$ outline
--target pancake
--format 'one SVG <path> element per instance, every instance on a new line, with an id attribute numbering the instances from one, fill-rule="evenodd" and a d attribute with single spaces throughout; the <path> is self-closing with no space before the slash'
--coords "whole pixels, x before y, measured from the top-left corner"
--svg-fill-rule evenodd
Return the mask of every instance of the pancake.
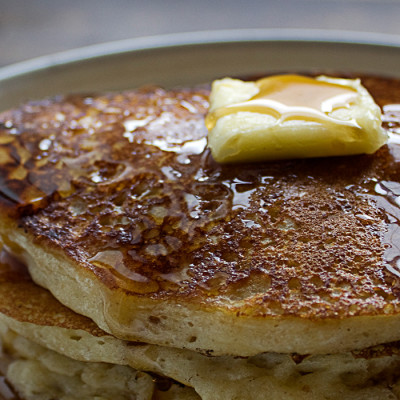
<path id="1" fill-rule="evenodd" d="M 174 399 L 188 400 L 199 399 L 193 389 L 161 375 L 161 368 L 157 366 L 157 357 L 145 356 L 151 347 L 144 344 L 119 341 L 100 329 L 89 319 L 73 312 L 61 304 L 47 291 L 33 283 L 25 267 L 3 250 L 0 254 L 0 334 L 3 350 L 1 372 L 23 400 L 54 399 L 61 400 L 86 399 L 133 399 L 163 400 Z M 4 384 L 0 386 L 0 398 L 11 399 L 11 394 L 5 395 L 7 388 Z M 151 350 L 157 355 L 157 347 Z"/>
<path id="2" fill-rule="evenodd" d="M 24 269 L 3 251 L 0 264 L 0 335 L 3 346 L 3 358 L 9 359 L 8 365 L 2 367 L 7 380 L 24 400 L 73 400 L 91 399 L 190 400 L 263 399 L 279 400 L 283 399 L 302 400 L 346 399 L 390 400 L 400 397 L 400 343 L 396 342 L 347 353 L 328 355 L 310 355 L 265 353 L 249 358 L 227 356 L 213 357 L 191 351 L 123 341 L 103 332 L 89 319 L 73 312 L 61 304 L 46 290 L 33 283 Z"/>
<path id="3" fill-rule="evenodd" d="M 35 282 L 48 289 L 67 307 L 90 318 L 103 330 L 121 339 L 194 350 L 205 354 L 251 356 L 266 352 L 313 354 L 350 351 L 400 339 L 400 274 L 397 264 L 400 254 L 397 242 L 399 227 L 399 145 L 395 143 L 400 95 L 400 82 L 390 79 L 367 77 L 362 80 L 384 112 L 385 126 L 392 131 L 392 142 L 372 155 L 222 166 L 214 162 L 206 146 L 204 119 L 208 106 L 208 88 L 166 90 L 152 87 L 117 94 L 68 96 L 29 103 L 0 115 L 0 229 L 2 240 L 7 249 L 26 263 Z"/>

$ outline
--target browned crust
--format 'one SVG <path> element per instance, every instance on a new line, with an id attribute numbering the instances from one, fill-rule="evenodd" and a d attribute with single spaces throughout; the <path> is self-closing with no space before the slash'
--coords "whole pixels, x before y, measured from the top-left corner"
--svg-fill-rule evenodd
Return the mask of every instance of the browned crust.
<path id="1" fill-rule="evenodd" d="M 3 249 L 0 253 L 0 313 L 17 321 L 35 325 L 66 329 L 73 331 L 85 331 L 91 335 L 97 337 L 109 336 L 106 332 L 98 328 L 96 324 L 88 318 L 74 312 L 60 303 L 50 292 L 35 284 L 32 280 L 25 266 L 5 251 Z M 355 358 L 372 359 L 383 357 L 400 356 L 400 342 L 396 341 L 351 351 L 351 353 Z M 311 355 L 294 353 L 290 355 L 296 364 L 300 364 L 305 359 Z M 126 342 L 127 345 L 139 346 L 142 343 L 134 342 Z"/>
<path id="2" fill-rule="evenodd" d="M 96 324 L 88 318 L 74 312 L 57 301 L 50 292 L 33 283 L 25 267 L 4 251 L 0 251 L 0 313 L 18 321 L 43 326 L 57 327 L 72 330 L 84 330 L 93 336 L 100 337 L 108 335 L 107 333 L 98 328 Z"/>
<path id="3" fill-rule="evenodd" d="M 0 169 L 0 201 L 2 226 L 15 220 L 36 242 L 67 254 L 79 268 L 90 270 L 111 290 L 124 290 L 128 295 L 158 300 L 200 302 L 212 308 L 214 304 L 225 304 L 239 316 L 298 316 L 309 319 L 342 318 L 359 315 L 397 314 L 400 306 L 399 277 L 393 269 L 400 252 L 395 249 L 398 209 L 394 201 L 399 183 L 399 146 L 385 146 L 374 155 L 245 165 L 220 166 L 213 161 L 207 150 L 199 154 L 182 151 L 183 144 L 204 138 L 206 134 L 203 119 L 208 105 L 206 88 L 173 91 L 151 88 L 119 94 L 100 96 L 75 96 L 32 103 L 0 115 L 0 150 L 2 154 Z M 400 101 L 400 85 L 398 81 L 368 77 L 363 80 L 381 106 Z M 400 127 L 398 116 L 390 111 L 390 129 Z M 130 132 L 128 121 L 148 121 Z M 385 196 L 376 191 L 377 183 L 388 189 Z"/>

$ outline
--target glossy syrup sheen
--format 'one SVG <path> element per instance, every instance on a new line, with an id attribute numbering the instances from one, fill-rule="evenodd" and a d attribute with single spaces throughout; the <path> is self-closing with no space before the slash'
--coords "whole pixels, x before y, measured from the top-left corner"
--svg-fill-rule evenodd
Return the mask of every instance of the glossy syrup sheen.
<path id="1" fill-rule="evenodd" d="M 270 115 L 274 117 L 279 121 L 292 120 L 303 121 L 301 120 L 314 121 L 321 123 L 330 123 L 352 125 L 356 125 L 354 122 L 335 119 L 329 116 L 329 113 L 339 108 L 347 108 L 355 102 L 358 95 L 357 91 L 353 88 L 317 80 L 313 78 L 296 75 L 278 75 L 257 80 L 255 83 L 258 89 L 258 93 L 246 101 L 229 105 L 217 109 L 208 115 L 206 119 L 206 125 L 209 130 L 213 128 L 219 118 L 234 113 L 246 111 Z"/>
<path id="2" fill-rule="evenodd" d="M 74 96 L 27 104 L 18 110 L 3 113 L 0 118 L 2 218 L 17 218 L 19 225 L 33 234 L 38 242 L 61 249 L 79 265 L 90 270 L 111 289 L 120 288 L 131 294 L 161 299 L 183 298 L 187 301 L 234 302 L 255 296 L 258 306 L 239 310 L 244 313 L 275 315 L 292 314 L 304 316 L 334 317 L 398 312 L 400 304 L 399 239 L 400 147 L 394 141 L 372 155 L 222 166 L 215 163 L 206 147 L 206 130 L 204 120 L 208 106 L 208 89 L 197 88 L 172 91 L 150 88 L 126 93 L 100 96 Z M 384 111 L 385 126 L 396 137 L 399 127 L 400 82 L 395 80 L 364 76 L 363 81 Z"/>

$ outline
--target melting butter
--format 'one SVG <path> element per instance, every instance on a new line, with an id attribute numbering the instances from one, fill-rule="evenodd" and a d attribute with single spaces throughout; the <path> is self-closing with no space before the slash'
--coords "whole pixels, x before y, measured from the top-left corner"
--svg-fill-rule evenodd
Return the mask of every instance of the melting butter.
<path id="1" fill-rule="evenodd" d="M 209 131 L 208 144 L 216 162 L 236 162 L 346 155 L 374 152 L 386 142 L 388 136 L 381 126 L 381 111 L 367 91 L 358 80 L 331 78 L 323 76 L 313 78 L 295 75 L 279 75 L 261 79 L 255 82 L 246 82 L 235 79 L 227 78 L 213 82 L 210 100 L 210 109 L 206 119 L 206 125 Z"/>

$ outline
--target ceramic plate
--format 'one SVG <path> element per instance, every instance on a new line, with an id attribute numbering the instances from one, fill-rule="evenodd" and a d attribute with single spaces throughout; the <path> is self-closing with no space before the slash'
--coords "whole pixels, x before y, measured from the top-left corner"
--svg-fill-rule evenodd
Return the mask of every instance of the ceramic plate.
<path id="1" fill-rule="evenodd" d="M 0 69 L 0 110 L 10 108 L 24 101 L 67 92 L 85 92 L 127 89 L 147 84 L 156 84 L 168 87 L 207 82 L 219 77 L 228 76 L 243 76 L 267 72 L 316 70 L 367 73 L 400 76 L 400 38 L 395 36 L 348 32 L 289 30 L 238 30 L 229 31 L 190 33 L 133 39 L 103 44 L 56 54 L 13 65 Z"/>

